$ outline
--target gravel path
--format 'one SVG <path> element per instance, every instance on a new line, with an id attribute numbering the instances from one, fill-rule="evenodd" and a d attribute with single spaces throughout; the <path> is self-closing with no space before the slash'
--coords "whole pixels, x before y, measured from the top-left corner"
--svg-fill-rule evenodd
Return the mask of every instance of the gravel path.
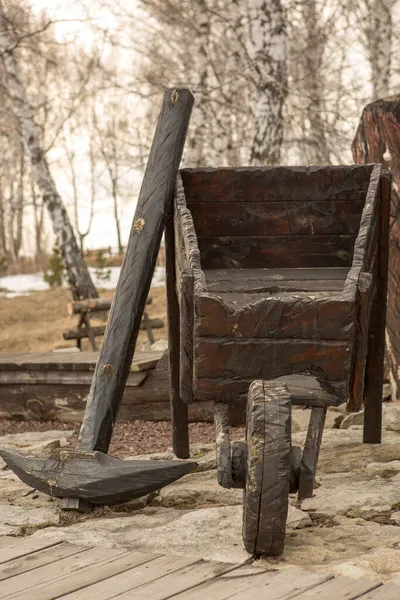
<path id="1" fill-rule="evenodd" d="M 171 427 L 170 422 L 135 421 L 116 424 L 110 449 L 110 453 L 119 457 L 165 451 L 171 447 Z M 8 434 L 19 433 L 30 431 L 65 430 L 76 429 L 76 434 L 72 439 L 72 443 L 75 443 L 79 429 L 76 425 L 56 422 L 16 421 L 0 420 L 0 436 Z M 215 443 L 215 434 L 214 425 L 210 423 L 191 423 L 189 427 L 190 435 L 190 443 Z M 244 437 L 244 427 L 238 427 L 231 430 L 232 439 L 240 439 Z"/>

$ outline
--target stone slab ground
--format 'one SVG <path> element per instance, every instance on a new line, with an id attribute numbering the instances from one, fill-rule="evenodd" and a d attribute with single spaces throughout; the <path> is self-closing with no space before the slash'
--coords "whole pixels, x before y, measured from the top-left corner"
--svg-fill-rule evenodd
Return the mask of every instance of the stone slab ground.
<path id="1" fill-rule="evenodd" d="M 298 566 L 320 572 L 392 583 L 400 585 L 400 405 L 386 405 L 382 445 L 362 445 L 362 426 L 358 416 L 356 425 L 341 419 L 337 410 L 330 413 L 324 435 L 314 497 L 299 505 L 293 495 L 289 513 L 285 551 L 280 559 L 260 559 L 257 564 L 270 568 L 285 569 L 291 566 Z M 250 558 L 243 548 L 241 536 L 242 494 L 241 490 L 225 490 L 216 483 L 215 452 L 212 444 L 192 445 L 192 454 L 199 464 L 198 470 L 157 493 L 118 507 L 97 509 L 90 516 L 62 512 L 60 502 L 29 489 L 0 464 L 0 536 L 33 536 L 38 539 L 64 541 L 87 546 L 91 545 L 199 558 L 230 563 L 239 563 Z M 60 445 L 67 445 L 72 431 L 50 431 L 0 437 L 0 445 L 23 448 L 34 448 L 39 452 L 46 452 Z M 304 444 L 308 418 L 307 411 L 294 409 L 293 444 Z M 169 453 L 146 455 L 152 458 L 170 458 Z"/>

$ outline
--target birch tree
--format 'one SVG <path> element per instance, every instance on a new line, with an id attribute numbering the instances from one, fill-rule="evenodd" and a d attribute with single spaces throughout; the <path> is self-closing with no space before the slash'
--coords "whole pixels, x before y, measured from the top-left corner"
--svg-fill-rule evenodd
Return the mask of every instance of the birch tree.
<path id="1" fill-rule="evenodd" d="M 14 113 L 20 125 L 23 142 L 30 161 L 32 174 L 51 218 L 53 228 L 62 256 L 73 295 L 75 299 L 98 297 L 98 295 L 90 277 L 88 270 L 81 256 L 67 212 L 59 194 L 49 169 L 44 150 L 41 146 L 35 122 L 33 108 L 29 102 L 20 71 L 16 54 L 18 40 L 13 25 L 8 18 L 4 0 L 0 4 L 0 48 L 4 74 L 4 83 L 12 105 Z"/>
<path id="2" fill-rule="evenodd" d="M 283 109 L 287 91 L 287 35 L 284 9 L 280 0 L 247 0 L 243 5 L 240 34 L 248 59 L 248 66 L 253 84 L 251 92 L 251 109 L 253 113 L 253 137 L 250 160 L 252 165 L 276 165 L 280 163 L 283 134 Z"/>

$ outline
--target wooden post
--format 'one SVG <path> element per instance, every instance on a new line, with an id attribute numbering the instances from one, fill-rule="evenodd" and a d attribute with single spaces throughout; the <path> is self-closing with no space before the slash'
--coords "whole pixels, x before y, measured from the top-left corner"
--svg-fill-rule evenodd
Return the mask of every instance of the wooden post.
<path id="1" fill-rule="evenodd" d="M 169 353 L 170 390 L 171 410 L 172 444 L 174 454 L 179 458 L 188 458 L 190 455 L 188 425 L 188 405 L 181 399 L 180 392 L 180 309 L 176 290 L 175 239 L 173 217 L 173 211 L 170 210 L 166 219 L 165 238 L 166 274 L 168 329 Z"/>
<path id="2" fill-rule="evenodd" d="M 194 277 L 192 269 L 186 269 L 181 274 L 181 296 L 180 319 L 180 335 L 181 339 L 180 358 L 180 395 L 183 401 L 187 404 L 193 403 L 193 346 L 194 324 Z"/>
<path id="3" fill-rule="evenodd" d="M 366 363 L 364 404 L 365 408 L 364 417 L 363 443 L 381 443 L 382 417 L 382 398 L 384 367 L 385 339 L 386 309 L 388 271 L 390 198 L 391 178 L 388 174 L 381 178 L 381 195 L 379 207 L 379 222 L 380 234 L 379 238 L 377 288 L 371 311 L 369 341 Z"/>
<path id="4" fill-rule="evenodd" d="M 165 222 L 165 216 L 171 207 L 176 178 L 181 158 L 193 103 L 193 95 L 186 89 L 171 89 L 166 91 L 139 197 L 127 248 L 114 296 L 102 346 L 87 401 L 85 413 L 77 445 L 82 449 L 107 452 L 127 379 L 129 375 L 138 334 L 155 267 Z"/>
<path id="5" fill-rule="evenodd" d="M 311 411 L 311 415 L 304 449 L 300 464 L 299 482 L 298 499 L 301 500 L 312 497 L 316 471 L 327 410 L 327 407 L 313 407 Z"/>

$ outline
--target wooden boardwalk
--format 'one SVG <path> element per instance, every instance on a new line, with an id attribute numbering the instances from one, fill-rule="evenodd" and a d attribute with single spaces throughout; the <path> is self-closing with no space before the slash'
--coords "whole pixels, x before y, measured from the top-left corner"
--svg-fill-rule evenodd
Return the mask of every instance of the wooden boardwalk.
<path id="1" fill-rule="evenodd" d="M 0 396 L 1 400 L 0 417 L 16 419 L 22 418 L 71 422 L 81 422 L 85 405 L 84 401 L 88 393 L 99 352 L 63 352 L 55 351 L 43 353 L 19 353 L 0 355 Z M 168 363 L 168 352 L 149 351 L 135 353 L 119 413 L 119 419 L 128 421 L 136 419 L 153 420 L 170 420 L 170 393 Z M 193 421 L 204 420 L 213 421 L 212 402 L 195 402 L 189 409 L 189 418 Z M 244 414 L 239 417 L 243 420 Z"/>
<path id="2" fill-rule="evenodd" d="M 205 561 L 186 557 L 176 557 L 97 547 L 82 547 L 32 537 L 24 538 L 0 537 L 0 599 L 20 600 L 52 600 L 58 598 L 65 600 L 106 600 L 114 598 L 121 600 L 166 600 L 171 598 L 182 600 L 287 600 L 291 599 L 302 600 L 400 600 L 400 587 L 388 584 L 384 585 L 370 581 L 352 579 L 308 571 L 295 567 L 284 570 L 266 570 L 249 565 L 237 565 Z"/>

